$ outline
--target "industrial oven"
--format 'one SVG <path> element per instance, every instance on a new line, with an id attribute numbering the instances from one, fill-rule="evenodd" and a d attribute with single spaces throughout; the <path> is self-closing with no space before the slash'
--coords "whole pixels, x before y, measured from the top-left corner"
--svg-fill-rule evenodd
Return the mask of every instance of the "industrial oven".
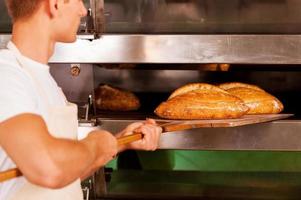
<path id="1" fill-rule="evenodd" d="M 164 133 L 161 137 L 159 150 L 155 152 L 127 152 L 83 182 L 84 193 L 92 199 L 301 199 L 301 121 L 300 95 L 301 59 L 301 1 L 297 0 L 112 0 L 91 0 L 85 2 L 89 9 L 87 17 L 82 21 L 77 42 L 73 44 L 58 44 L 54 55 L 51 59 L 51 72 L 64 91 L 69 100 L 79 105 L 79 128 L 82 136 L 90 130 L 98 128 L 116 133 L 132 122 L 154 117 L 153 110 L 175 89 L 187 83 L 195 82 L 218 83 L 234 81 L 256 84 L 280 99 L 284 105 L 284 113 L 294 113 L 293 117 L 283 120 L 231 128 L 204 128 L 168 133 Z M 137 112 L 113 112 L 97 110 L 94 105 L 94 90 L 101 82 L 132 91 L 139 97 L 142 105 Z M 3 14 L 0 21 L 1 27 L 0 47 L 4 47 L 9 38 L 10 22 Z"/>

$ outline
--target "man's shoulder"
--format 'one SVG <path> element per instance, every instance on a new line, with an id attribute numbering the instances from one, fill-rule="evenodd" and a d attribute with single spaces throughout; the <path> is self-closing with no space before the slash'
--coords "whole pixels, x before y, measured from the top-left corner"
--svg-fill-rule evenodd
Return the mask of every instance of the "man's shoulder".
<path id="1" fill-rule="evenodd" d="M 24 71 L 23 71 L 14 55 L 8 50 L 4 49 L 5 50 L 0 50 L 0 75 L 1 79 L 9 78 L 13 76 L 15 77 L 19 77 L 26 78 Z"/>
<path id="2" fill-rule="evenodd" d="M 6 49 L 1 49 L 0 52 L 0 62 L 9 62 L 16 63 L 17 61 L 14 55 L 10 50 Z"/>
<path id="3" fill-rule="evenodd" d="M 32 89 L 32 84 L 30 80 L 26 74 L 22 69 L 15 58 L 13 54 L 7 50 L 0 50 L 0 122 L 13 116 L 23 113 L 35 113 L 36 107 L 36 103 L 34 93 Z"/>
<path id="4" fill-rule="evenodd" d="M 4 91 L 7 91 L 5 92 L 17 90 L 20 92 L 23 91 L 24 94 L 24 92 L 28 92 L 31 87 L 32 87 L 30 79 L 28 76 L 20 66 L 18 62 L 14 56 L 10 51 L 6 50 L 0 50 L 0 90 L 2 90 L 1 94 L 2 96 Z"/>

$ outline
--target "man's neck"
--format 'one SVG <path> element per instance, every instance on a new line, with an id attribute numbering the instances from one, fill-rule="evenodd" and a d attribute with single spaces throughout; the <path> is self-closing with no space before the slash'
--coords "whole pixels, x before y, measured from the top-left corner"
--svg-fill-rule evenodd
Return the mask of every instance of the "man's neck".
<path id="1" fill-rule="evenodd" d="M 37 19 L 32 19 L 30 20 L 18 21 L 14 24 L 13 28 L 12 41 L 16 46 L 21 53 L 23 55 L 27 57 L 40 63 L 47 64 L 49 59 L 53 53 L 55 42 L 51 39 L 50 34 L 48 30 L 47 25 L 43 24 L 43 20 Z"/>

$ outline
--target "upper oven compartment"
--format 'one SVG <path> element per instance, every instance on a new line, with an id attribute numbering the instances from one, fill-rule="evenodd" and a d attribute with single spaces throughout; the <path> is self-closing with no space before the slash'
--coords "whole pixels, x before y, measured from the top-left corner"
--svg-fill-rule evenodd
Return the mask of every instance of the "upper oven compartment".
<path id="1" fill-rule="evenodd" d="M 301 64 L 301 11 L 301 1 L 295 0 L 176 0 L 91 0 L 94 23 L 98 28 L 95 35 L 101 37 L 93 41 L 84 41 L 80 40 L 76 43 L 71 45 L 59 45 L 55 54 L 50 61 L 54 63 L 67 63 L 71 62 L 86 63 L 169 63 L 197 63 L 258 64 Z"/>
<path id="2" fill-rule="evenodd" d="M 105 33 L 132 34 L 301 34 L 301 2 L 297 0 L 204 0 L 109 0 L 105 0 Z"/>
<path id="3" fill-rule="evenodd" d="M 84 4 L 88 10 L 88 16 L 82 20 L 78 33 L 81 34 L 94 34 L 97 36 L 102 33 L 111 34 L 115 33 L 122 34 L 301 34 L 301 14 L 300 12 L 301 2 L 297 0 L 230 0 L 226 1 L 222 0 L 121 0 L 84 0 Z M 4 0 L 0 2 L 0 33 L 11 33 L 12 24 L 7 12 Z"/>
<path id="4" fill-rule="evenodd" d="M 190 63 L 264 64 L 301 64 L 301 7 L 301 1 L 296 0 L 175 0 L 84 0 L 89 15 L 82 20 L 78 33 L 80 38 L 75 44 L 58 44 L 54 56 L 50 59 L 51 63 L 161 63 Z M 11 33 L 11 23 L 6 11 L 4 1 L 0 1 L 0 33 Z M 4 47 L 9 37 L 0 36 L 0 48 Z M 94 41 L 82 39 L 96 39 Z"/>

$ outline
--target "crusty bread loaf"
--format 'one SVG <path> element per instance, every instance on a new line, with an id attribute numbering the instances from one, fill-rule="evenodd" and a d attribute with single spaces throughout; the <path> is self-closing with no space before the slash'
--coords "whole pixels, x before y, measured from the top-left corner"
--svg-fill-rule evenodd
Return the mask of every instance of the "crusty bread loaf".
<path id="1" fill-rule="evenodd" d="M 168 99 L 170 99 L 176 96 L 196 90 L 207 90 L 219 92 L 223 93 L 227 92 L 222 89 L 213 85 L 205 83 L 189 83 L 177 89 L 170 95 Z"/>
<path id="2" fill-rule="evenodd" d="M 155 113 L 159 116 L 163 118 L 170 119 L 215 119 L 236 118 L 240 117 L 248 112 L 248 107 L 244 104 L 242 100 L 215 86 L 207 84 L 198 83 L 196 84 L 189 84 L 182 87 L 178 89 L 171 95 L 167 101 L 162 103 L 156 108 Z"/>
<path id="3" fill-rule="evenodd" d="M 275 97 L 262 90 L 252 89 L 254 88 L 240 87 L 234 87 L 226 91 L 233 95 L 243 100 L 245 104 L 249 107 L 249 110 L 247 114 L 273 114 L 280 113 L 283 109 L 283 104 Z"/>
<path id="4" fill-rule="evenodd" d="M 96 107 L 99 109 L 103 110 L 120 111 L 128 111 L 135 110 L 139 109 L 140 105 L 140 102 L 138 98 L 131 92 L 117 88 L 107 85 L 100 85 L 95 91 L 95 99 Z"/>
<path id="5" fill-rule="evenodd" d="M 230 82 L 228 83 L 224 83 L 219 85 L 220 88 L 224 90 L 228 90 L 228 89 L 240 87 L 249 88 L 256 90 L 264 91 L 263 89 L 255 85 L 243 83 L 237 82 Z"/>

